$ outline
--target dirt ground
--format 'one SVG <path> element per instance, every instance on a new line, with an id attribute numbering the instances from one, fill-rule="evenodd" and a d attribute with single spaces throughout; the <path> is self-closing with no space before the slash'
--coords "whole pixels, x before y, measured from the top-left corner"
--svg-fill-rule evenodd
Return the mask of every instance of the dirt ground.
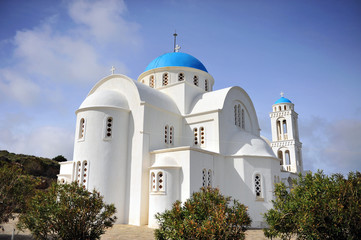
<path id="1" fill-rule="evenodd" d="M 133 226 L 129 225 L 115 224 L 110 230 L 109 228 L 103 236 L 102 234 L 101 240 L 139 240 L 154 239 L 154 230 L 145 226 Z M 12 233 L 17 221 L 15 220 L 3 225 L 6 230 L 2 233 L 0 229 L 0 240 L 11 240 Z M 263 234 L 263 230 L 246 230 L 246 240 L 266 240 Z M 15 230 L 15 235 L 14 240 L 29 240 L 33 239 L 29 231 L 19 232 L 19 230 Z"/>

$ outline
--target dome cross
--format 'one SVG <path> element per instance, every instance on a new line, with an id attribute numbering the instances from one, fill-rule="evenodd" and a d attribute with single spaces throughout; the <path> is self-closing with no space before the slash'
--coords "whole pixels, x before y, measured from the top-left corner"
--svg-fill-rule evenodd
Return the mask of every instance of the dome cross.
<path id="1" fill-rule="evenodd" d="M 110 70 L 113 76 L 115 70 L 117 69 L 113 66 L 112 67 Z"/>
<path id="2" fill-rule="evenodd" d="M 178 51 L 182 48 L 177 44 L 174 50 L 176 52 L 180 52 Z"/>
<path id="3" fill-rule="evenodd" d="M 282 98 L 284 96 L 284 92 L 280 91 L 282 92 L 280 94 Z"/>

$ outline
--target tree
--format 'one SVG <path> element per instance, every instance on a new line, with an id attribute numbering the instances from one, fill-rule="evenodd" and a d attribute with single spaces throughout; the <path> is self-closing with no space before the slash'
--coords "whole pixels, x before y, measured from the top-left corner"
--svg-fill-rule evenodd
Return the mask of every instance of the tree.
<path id="1" fill-rule="evenodd" d="M 314 174 L 309 173 L 304 176 L 300 175 L 298 179 L 294 181 L 292 189 L 288 191 L 283 183 L 277 184 L 275 191 L 276 199 L 274 202 L 274 209 L 269 210 L 265 215 L 265 219 L 269 225 L 269 229 L 264 229 L 266 237 L 279 237 L 282 239 L 290 239 L 291 235 L 296 235 L 298 239 L 358 239 L 361 235 L 361 172 L 349 173 L 347 180 L 343 175 L 337 174 L 329 176 L 325 175 L 321 170 Z"/>
<path id="2" fill-rule="evenodd" d="M 55 157 L 51 160 L 53 160 L 59 162 L 66 162 L 67 160 L 63 155 L 59 155 Z"/>
<path id="3" fill-rule="evenodd" d="M 99 239 L 107 227 L 112 227 L 117 217 L 112 217 L 116 211 L 113 204 L 105 204 L 101 195 L 96 191 L 90 192 L 74 183 L 68 184 L 59 184 L 55 183 L 46 191 L 38 191 L 32 200 L 28 204 L 26 213 L 20 215 L 18 227 L 22 229 L 27 228 L 31 231 L 33 236 L 37 239 L 60 239 L 64 240 L 77 239 Z"/>
<path id="4" fill-rule="evenodd" d="M 233 200 L 231 205 L 231 198 L 221 195 L 218 189 L 208 188 L 201 188 L 201 191 L 193 193 L 190 199 L 189 199 L 182 205 L 180 201 L 175 202 L 171 210 L 167 210 L 163 213 L 159 213 L 155 216 L 159 224 L 159 229 L 155 229 L 155 237 L 158 239 L 244 239 L 246 228 L 251 225 L 251 220 L 247 212 L 247 207 L 241 204 L 237 201 Z"/>
<path id="5" fill-rule="evenodd" d="M 25 207 L 26 200 L 32 196 L 34 192 L 35 187 L 38 182 L 35 178 L 25 174 L 21 168 L 15 164 L 7 163 L 0 167 L 0 223 L 7 223 L 9 220 L 14 218 L 14 213 L 23 211 Z M 0 226 L 2 229 L 4 228 Z"/>

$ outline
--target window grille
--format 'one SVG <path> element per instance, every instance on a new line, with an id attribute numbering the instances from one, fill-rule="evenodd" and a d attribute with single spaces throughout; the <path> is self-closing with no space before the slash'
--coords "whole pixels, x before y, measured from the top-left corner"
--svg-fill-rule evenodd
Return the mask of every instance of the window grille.
<path id="1" fill-rule="evenodd" d="M 85 119 L 83 118 L 81 118 L 79 126 L 79 132 L 78 139 L 84 139 L 85 133 Z"/>
<path id="2" fill-rule="evenodd" d="M 149 86 L 152 88 L 154 88 L 154 75 L 153 75 L 151 76 L 150 77 L 149 82 Z"/>
<path id="3" fill-rule="evenodd" d="M 256 174 L 255 177 L 254 181 L 255 185 L 255 193 L 257 197 L 261 197 L 261 178 L 259 174 Z"/>
<path id="4" fill-rule="evenodd" d="M 164 73 L 166 74 L 163 74 L 163 86 L 167 86 L 168 84 L 168 73 Z"/>
<path id="5" fill-rule="evenodd" d="M 198 78 L 198 76 L 194 76 L 193 79 L 194 85 L 197 86 L 199 85 Z"/>

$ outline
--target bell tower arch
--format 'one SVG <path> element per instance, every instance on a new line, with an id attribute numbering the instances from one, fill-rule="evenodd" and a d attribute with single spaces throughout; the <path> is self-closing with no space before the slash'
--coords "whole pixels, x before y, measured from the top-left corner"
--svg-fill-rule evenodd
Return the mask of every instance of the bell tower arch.
<path id="1" fill-rule="evenodd" d="M 281 93 L 281 98 L 274 103 L 272 107 L 272 112 L 270 113 L 272 134 L 272 140 L 271 145 L 272 149 L 277 157 L 280 158 L 280 165 L 281 171 L 295 173 L 299 173 L 303 171 L 302 150 L 302 144 L 299 139 L 298 119 L 298 115 L 294 109 L 294 104 L 287 98 L 283 97 L 283 93 Z"/>

